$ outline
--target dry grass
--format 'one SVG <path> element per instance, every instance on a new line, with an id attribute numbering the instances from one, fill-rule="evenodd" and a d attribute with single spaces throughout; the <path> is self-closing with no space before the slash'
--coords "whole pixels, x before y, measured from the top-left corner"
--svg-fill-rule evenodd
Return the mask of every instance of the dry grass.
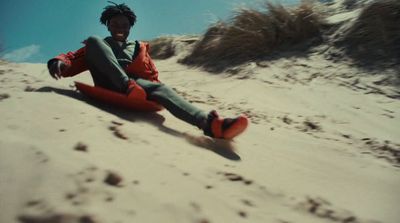
<path id="1" fill-rule="evenodd" d="M 199 38 L 198 36 L 188 35 L 183 36 L 162 36 L 155 39 L 149 41 L 150 47 L 150 54 L 153 59 L 167 59 L 171 57 L 179 55 L 180 57 L 187 54 L 191 49 L 195 42 L 197 42 Z"/>
<path id="2" fill-rule="evenodd" d="M 356 7 L 358 2 L 360 1 L 358 0 L 344 0 L 342 4 L 344 5 L 346 9 L 352 9 Z"/>
<path id="3" fill-rule="evenodd" d="M 400 0 L 381 0 L 372 3 L 365 7 L 356 21 L 353 26 L 349 29 L 341 42 L 339 42 L 345 44 L 348 54 L 359 61 L 378 62 L 390 60 L 400 62 Z"/>
<path id="4" fill-rule="evenodd" d="M 314 5 L 309 2 L 303 2 L 296 8 L 286 8 L 280 5 L 276 5 L 266 2 L 264 6 L 266 10 L 262 11 L 253 9 L 240 9 L 229 21 L 225 22 L 221 21 L 209 27 L 201 40 L 196 45 L 191 53 L 179 62 L 191 65 L 202 66 L 210 71 L 218 72 L 229 66 L 264 57 L 270 54 L 281 47 L 299 43 L 319 35 L 323 20 L 322 15 L 316 11 Z"/>
<path id="5" fill-rule="evenodd" d="M 171 57 L 175 55 L 175 46 L 173 42 L 174 41 L 173 37 L 163 36 L 165 37 L 160 37 L 150 41 L 149 43 L 151 47 L 150 48 L 150 54 L 152 58 L 157 59 L 166 59 Z"/>

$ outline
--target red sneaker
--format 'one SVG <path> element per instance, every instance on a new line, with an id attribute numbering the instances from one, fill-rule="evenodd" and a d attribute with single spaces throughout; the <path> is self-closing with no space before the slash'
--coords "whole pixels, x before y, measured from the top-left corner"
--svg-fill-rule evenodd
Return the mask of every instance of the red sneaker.
<path id="1" fill-rule="evenodd" d="M 220 118 L 216 111 L 214 110 L 208 114 L 207 124 L 205 128 L 204 129 L 204 134 L 206 135 L 214 138 L 231 139 L 239 135 L 246 130 L 246 129 L 248 125 L 248 119 L 245 115 L 241 115 L 235 118 Z"/>
<path id="2" fill-rule="evenodd" d="M 147 96 L 147 95 L 144 89 L 140 86 L 134 81 L 133 80 L 129 80 L 127 91 L 127 95 L 129 98 L 133 98 L 141 100 L 146 100 Z"/>

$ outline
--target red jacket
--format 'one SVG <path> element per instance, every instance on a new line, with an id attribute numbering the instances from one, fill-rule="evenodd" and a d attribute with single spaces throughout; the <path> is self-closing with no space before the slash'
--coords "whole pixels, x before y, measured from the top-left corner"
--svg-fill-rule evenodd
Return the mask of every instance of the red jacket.
<path id="1" fill-rule="evenodd" d="M 144 42 L 140 42 L 140 50 L 138 55 L 133 60 L 125 69 L 125 72 L 130 76 L 141 78 L 156 82 L 159 82 L 158 77 L 158 72 L 149 54 L 149 44 Z M 66 77 L 70 77 L 78 74 L 89 69 L 88 68 L 85 59 L 85 47 L 83 47 L 78 50 L 74 52 L 69 52 L 65 54 L 60 54 L 53 59 L 58 59 L 64 62 L 67 67 L 62 71 L 61 76 Z"/>

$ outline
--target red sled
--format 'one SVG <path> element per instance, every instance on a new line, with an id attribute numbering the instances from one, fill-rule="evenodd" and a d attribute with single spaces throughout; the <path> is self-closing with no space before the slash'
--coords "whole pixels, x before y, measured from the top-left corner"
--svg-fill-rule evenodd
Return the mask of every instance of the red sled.
<path id="1" fill-rule="evenodd" d="M 154 112 L 162 110 L 163 108 L 161 105 L 153 101 L 148 100 L 142 97 L 137 97 L 133 94 L 128 97 L 127 95 L 119 93 L 100 87 L 96 86 L 92 86 L 79 82 L 75 82 L 75 85 L 80 92 L 85 95 L 98 101 L 108 104 L 113 105 L 118 107 L 135 111 L 148 112 Z"/>

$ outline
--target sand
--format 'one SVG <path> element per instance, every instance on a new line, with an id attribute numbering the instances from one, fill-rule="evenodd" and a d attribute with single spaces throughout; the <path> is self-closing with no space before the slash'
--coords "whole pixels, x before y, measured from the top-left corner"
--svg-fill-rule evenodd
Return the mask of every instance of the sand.
<path id="1" fill-rule="evenodd" d="M 327 60 L 323 54 L 326 50 L 319 48 L 306 56 L 293 56 L 260 63 L 250 63 L 235 67 L 217 75 L 176 63 L 180 55 L 164 60 L 155 60 L 161 81 L 172 87 L 185 98 L 206 111 L 217 109 L 221 115 L 228 117 L 243 113 L 248 115 L 251 121 L 248 130 L 233 141 L 217 140 L 205 137 L 200 130 L 175 118 L 166 110 L 156 113 L 138 113 L 110 107 L 87 98 L 75 91 L 73 80 L 92 84 L 90 74 L 86 72 L 75 77 L 56 81 L 50 78 L 45 64 L 11 63 L 0 62 L 0 222 L 47 223 L 108 222 L 184 222 L 203 223 L 226 222 L 274 222 L 278 223 L 321 222 L 397 223 L 400 219 L 400 105 L 398 88 L 386 83 L 389 73 L 369 73 L 337 58 Z"/>
<path id="2" fill-rule="evenodd" d="M 183 96 L 205 111 L 216 109 L 226 117 L 244 113 L 250 117 L 251 125 L 245 133 L 233 141 L 215 140 L 203 136 L 201 131 L 175 118 L 165 110 L 158 113 L 136 113 L 108 107 L 85 98 L 73 89 L 73 79 L 91 83 L 90 75 L 85 73 L 73 78 L 56 81 L 50 78 L 44 64 L 1 64 L 1 138 L 0 142 L 1 210 L 1 222 L 78 222 L 83 219 L 96 222 L 235 222 L 399 222 L 398 206 L 400 201 L 399 142 L 399 103 L 390 87 L 381 87 L 383 93 L 372 92 L 367 87 L 379 77 L 364 76 L 349 66 L 322 60 L 317 53 L 314 58 L 300 59 L 282 59 L 268 65 L 259 66 L 252 64 L 240 68 L 239 76 L 229 72 L 215 75 L 176 63 L 176 58 L 156 61 L 163 82 L 173 87 Z M 110 183 L 104 182 L 110 172 L 122 178 Z M 356 77 L 359 81 L 354 85 L 351 79 Z"/>

